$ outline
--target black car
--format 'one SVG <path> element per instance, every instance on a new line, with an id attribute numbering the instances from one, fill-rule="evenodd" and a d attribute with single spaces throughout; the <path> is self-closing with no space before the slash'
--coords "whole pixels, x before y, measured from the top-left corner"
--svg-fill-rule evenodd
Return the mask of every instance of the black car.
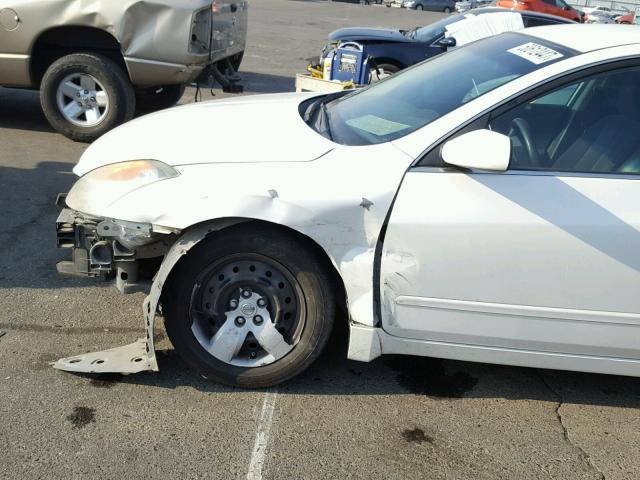
<path id="1" fill-rule="evenodd" d="M 323 58 L 331 47 L 340 42 L 352 41 L 363 45 L 367 53 L 380 73 L 380 78 L 397 72 L 402 69 L 442 53 L 446 51 L 448 47 L 455 45 L 455 41 L 450 38 L 445 38 L 445 27 L 454 23 L 465 19 L 467 15 L 485 15 L 497 13 L 512 12 L 520 14 L 525 28 L 529 27 L 570 23 L 576 22 L 555 16 L 531 11 L 519 11 L 493 7 L 475 9 L 459 14 L 450 15 L 435 23 L 410 30 L 404 30 L 377 28 L 366 28 L 358 27 L 338 29 L 329 35 L 329 43 L 323 51 Z"/>

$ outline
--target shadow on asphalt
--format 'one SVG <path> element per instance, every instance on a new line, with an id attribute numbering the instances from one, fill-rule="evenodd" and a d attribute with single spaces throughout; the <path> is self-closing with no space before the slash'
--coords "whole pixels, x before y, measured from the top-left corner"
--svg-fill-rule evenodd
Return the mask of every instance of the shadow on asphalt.
<path id="1" fill-rule="evenodd" d="M 0 128 L 23 130 L 42 132 L 54 132 L 45 117 L 41 107 L 38 91 L 0 88 Z"/>
<path id="2" fill-rule="evenodd" d="M 627 408 L 640 408 L 640 378 L 523 368 L 397 355 L 384 356 L 370 363 L 364 363 L 347 360 L 346 328 L 339 328 L 334 333 L 325 351 L 311 367 L 293 380 L 279 386 L 278 391 L 285 395 L 336 395 L 359 396 L 413 395 L 432 399 L 497 398 L 512 400 L 533 400 Z M 243 391 L 208 381 L 186 366 L 174 350 L 165 350 L 158 353 L 160 372 L 131 375 L 79 375 L 93 386 L 103 388 L 113 387 L 119 382 L 169 390 L 186 387 L 213 394 L 232 391 Z"/>
<path id="3" fill-rule="evenodd" d="M 295 78 L 287 76 L 274 75 L 252 72 L 246 72 L 241 70 L 239 73 L 241 80 L 239 83 L 245 87 L 245 93 L 270 93 L 293 92 L 295 89 Z"/>
<path id="4" fill-rule="evenodd" d="M 0 289 L 15 288 L 43 289 L 96 286 L 100 285 L 96 280 L 65 277 L 58 275 L 55 268 L 57 261 L 70 258 L 70 250 L 56 249 L 55 221 L 60 210 L 55 204 L 56 193 L 68 191 L 75 179 L 71 172 L 72 164 L 60 162 L 39 162 L 35 168 L 19 168 L 0 166 L 0 216 L 3 220 L 0 226 L 0 249 L 3 253 L 3 266 L 0 270 Z M 0 159 L 6 146 L 0 145 Z"/>

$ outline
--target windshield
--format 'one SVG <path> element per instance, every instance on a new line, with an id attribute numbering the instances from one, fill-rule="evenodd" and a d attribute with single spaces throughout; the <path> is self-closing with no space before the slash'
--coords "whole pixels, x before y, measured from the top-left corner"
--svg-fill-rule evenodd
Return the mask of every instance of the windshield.
<path id="1" fill-rule="evenodd" d="M 426 125 L 466 103 L 516 78 L 572 55 L 571 51 L 539 39 L 516 33 L 508 33 L 479 41 L 426 61 L 372 86 L 338 98 L 328 97 L 314 101 L 320 104 L 309 106 L 305 118 L 313 129 L 337 143 L 348 145 L 364 145 L 382 143 L 402 137 Z"/>
<path id="2" fill-rule="evenodd" d="M 452 15 L 432 24 L 413 30 L 409 33 L 410 38 L 414 39 L 420 42 L 424 42 L 431 43 L 439 37 L 445 34 L 445 27 L 453 23 L 457 22 L 466 18 L 465 15 Z"/>

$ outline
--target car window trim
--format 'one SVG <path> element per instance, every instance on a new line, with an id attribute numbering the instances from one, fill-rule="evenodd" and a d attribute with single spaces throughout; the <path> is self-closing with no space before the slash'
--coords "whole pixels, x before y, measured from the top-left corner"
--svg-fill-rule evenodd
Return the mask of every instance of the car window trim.
<path id="1" fill-rule="evenodd" d="M 446 165 L 441 156 L 441 150 L 444 144 L 462 134 L 478 129 L 486 128 L 490 121 L 500 115 L 547 92 L 597 73 L 632 67 L 640 67 L 640 56 L 634 55 L 610 60 L 605 60 L 592 64 L 575 68 L 557 75 L 533 85 L 526 90 L 520 92 L 487 109 L 439 139 L 426 149 L 424 153 L 415 160 L 410 169 L 427 167 L 443 169 L 443 172 L 458 172 L 466 170 Z M 551 174 L 555 172 L 536 170 L 507 170 L 507 174 L 514 172 L 526 172 L 522 174 Z M 563 177 L 570 173 L 576 176 L 592 176 L 594 172 L 556 172 L 556 176 L 561 173 Z M 617 178 L 629 178 L 636 175 L 622 172 L 617 173 L 607 173 L 601 175 L 613 175 Z"/>
<path id="2" fill-rule="evenodd" d="M 584 178 L 626 180 L 640 181 L 640 173 L 608 172 L 610 173 L 564 171 L 558 170 L 551 171 L 535 170 L 510 170 L 498 173 L 501 175 L 524 176 L 533 177 L 537 176 L 570 178 Z M 472 173 L 475 175 L 496 175 L 496 172 L 474 171 L 453 166 L 417 166 L 410 171 L 415 172 L 436 173 L 449 174 L 453 173 L 460 174 L 467 174 Z"/>

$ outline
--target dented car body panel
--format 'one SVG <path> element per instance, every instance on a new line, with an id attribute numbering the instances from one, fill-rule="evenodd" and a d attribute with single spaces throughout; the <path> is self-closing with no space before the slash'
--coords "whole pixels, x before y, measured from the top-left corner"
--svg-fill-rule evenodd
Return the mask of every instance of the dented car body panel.
<path id="1" fill-rule="evenodd" d="M 312 131 L 297 114 L 297 105 L 310 95 L 264 95 L 264 96 L 180 107 L 148 116 L 108 133 L 89 148 L 73 171 L 80 176 L 99 167 L 109 159 L 122 162 L 141 158 L 138 144 L 153 149 L 163 161 L 174 164 L 180 176 L 144 186 L 118 198 L 91 204 L 94 210 L 88 211 L 70 195 L 67 200 L 68 207 L 85 214 L 149 224 L 182 231 L 213 220 L 224 219 L 261 220 L 289 227 L 309 237 L 324 249 L 343 279 L 353 320 L 373 327 L 373 260 L 378 237 L 398 185 L 412 159 L 391 144 L 355 147 L 337 145 Z M 156 124 L 176 125 L 184 115 L 196 120 L 201 113 L 219 121 L 220 125 L 210 122 L 207 127 L 227 136 L 237 127 L 230 112 L 238 112 L 237 120 L 252 128 L 252 122 L 262 125 L 255 141 L 235 144 L 227 154 L 202 151 L 194 157 L 178 156 L 172 150 L 173 137 L 159 137 L 155 146 L 143 141 L 127 142 L 125 137 L 135 133 L 140 141 L 141 125 L 155 125 L 148 131 L 157 136 Z M 260 111 L 268 112 L 278 121 L 264 122 Z M 245 115 L 245 108 L 252 108 L 253 117 Z M 215 178 L 232 179 L 216 183 Z M 94 191 L 95 197 L 101 197 L 100 191 Z M 295 143 L 286 140 L 297 138 Z"/>
<path id="2" fill-rule="evenodd" d="M 83 0 L 0 0 L 0 85 L 21 87 L 37 87 L 32 63 L 34 51 L 40 39 L 57 30 L 69 27 L 84 27 L 105 32 L 118 44 L 132 82 L 136 86 L 168 85 L 191 82 L 206 65 L 242 52 L 245 48 L 248 5 L 247 1 L 229 2 L 213 2 L 218 6 L 213 10 L 211 0 L 152 0 L 87 1 Z M 82 48 L 83 40 L 80 36 L 65 39 Z"/>

